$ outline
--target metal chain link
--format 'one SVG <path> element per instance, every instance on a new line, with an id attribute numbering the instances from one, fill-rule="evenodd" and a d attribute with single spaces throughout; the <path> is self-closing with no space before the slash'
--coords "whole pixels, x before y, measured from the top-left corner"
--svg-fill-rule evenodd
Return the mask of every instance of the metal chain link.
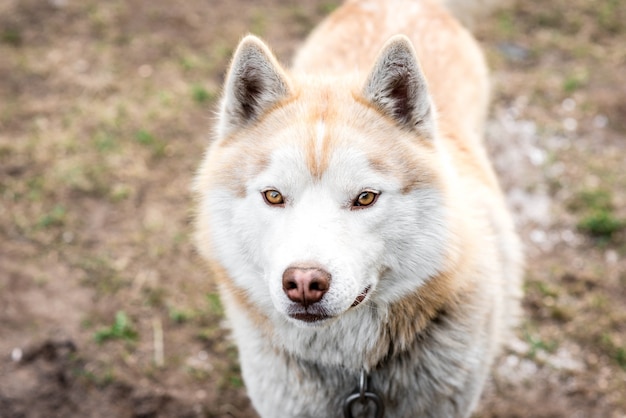
<path id="1" fill-rule="evenodd" d="M 354 418 L 352 411 L 352 406 L 357 401 L 364 405 L 369 402 L 374 404 L 374 414 L 375 418 L 383 418 L 384 414 L 384 405 L 381 398 L 374 392 L 368 391 L 369 381 L 369 377 L 366 375 L 365 370 L 361 370 L 359 381 L 359 387 L 344 400 L 343 407 L 344 418 Z"/>

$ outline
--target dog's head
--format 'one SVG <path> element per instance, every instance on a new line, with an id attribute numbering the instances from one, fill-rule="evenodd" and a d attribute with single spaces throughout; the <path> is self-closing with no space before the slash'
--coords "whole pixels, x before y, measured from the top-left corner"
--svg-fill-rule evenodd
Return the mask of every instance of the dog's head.
<path id="1" fill-rule="evenodd" d="M 425 81 L 409 40 L 401 36 L 392 38 L 383 49 L 367 77 L 344 78 L 296 76 L 288 75 L 261 41 L 249 35 L 241 42 L 233 59 L 226 82 L 214 141 L 198 174 L 194 188 L 200 199 L 197 240 L 201 254 L 223 266 L 235 287 L 245 292 L 249 300 L 271 317 L 275 313 L 301 326 L 319 325 L 366 305 L 370 299 L 390 303 L 416 288 L 442 268 L 446 235 L 445 180 L 446 163 L 438 151 L 434 111 Z"/>

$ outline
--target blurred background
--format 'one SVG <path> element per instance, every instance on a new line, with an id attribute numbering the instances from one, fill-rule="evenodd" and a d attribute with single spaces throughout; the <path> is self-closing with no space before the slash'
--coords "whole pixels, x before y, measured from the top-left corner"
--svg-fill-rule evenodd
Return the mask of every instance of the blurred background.
<path id="1" fill-rule="evenodd" d="M 224 330 L 222 309 L 214 287 L 190 241 L 192 205 L 188 186 L 209 140 L 214 111 L 227 63 L 240 37 L 249 31 L 265 38 L 285 64 L 313 26 L 338 5 L 338 0 L 188 0 L 180 3 L 163 0 L 1 0 L 0 5 L 0 417 L 253 417 L 238 369 L 236 351 Z M 524 0 L 475 23 L 474 32 L 483 45 L 492 71 L 493 103 L 486 137 L 529 257 L 524 304 L 526 317 L 495 370 L 476 417 L 626 417 L 626 2 L 619 0 Z"/>

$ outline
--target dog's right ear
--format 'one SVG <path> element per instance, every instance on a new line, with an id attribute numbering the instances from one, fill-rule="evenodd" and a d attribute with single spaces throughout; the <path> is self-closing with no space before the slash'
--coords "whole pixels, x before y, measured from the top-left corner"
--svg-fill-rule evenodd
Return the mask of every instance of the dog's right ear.
<path id="1" fill-rule="evenodd" d="M 226 80 L 219 118 L 218 133 L 219 137 L 223 137 L 240 128 L 246 126 L 257 119 L 279 101 L 290 94 L 289 82 L 282 68 L 267 46 L 257 37 L 248 34 L 240 43 L 234 55 Z"/>

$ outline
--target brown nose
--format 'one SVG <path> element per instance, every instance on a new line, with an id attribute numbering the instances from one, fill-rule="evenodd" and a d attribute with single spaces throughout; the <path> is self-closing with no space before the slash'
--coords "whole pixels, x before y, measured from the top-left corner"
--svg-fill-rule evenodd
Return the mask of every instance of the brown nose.
<path id="1" fill-rule="evenodd" d="M 331 275 L 323 269 L 315 267 L 289 267 L 284 271 L 282 283 L 284 292 L 291 301 L 298 303 L 304 306 L 305 308 L 312 304 L 320 301 L 329 288 L 330 284 Z"/>

